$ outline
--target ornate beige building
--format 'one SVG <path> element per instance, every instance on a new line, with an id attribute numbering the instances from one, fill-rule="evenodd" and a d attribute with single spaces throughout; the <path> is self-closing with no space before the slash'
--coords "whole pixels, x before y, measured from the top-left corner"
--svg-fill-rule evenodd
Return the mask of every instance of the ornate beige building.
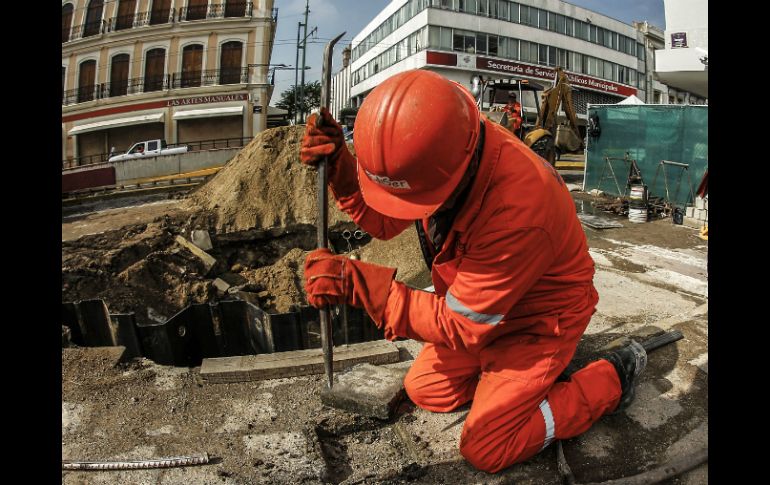
<path id="1" fill-rule="evenodd" d="M 66 165 L 94 163 L 103 160 L 113 148 L 119 152 L 142 140 L 162 138 L 170 144 L 217 140 L 249 138 L 266 128 L 268 107 L 273 88 L 268 73 L 278 13 L 270 0 L 65 0 L 62 4 L 62 147 Z"/>

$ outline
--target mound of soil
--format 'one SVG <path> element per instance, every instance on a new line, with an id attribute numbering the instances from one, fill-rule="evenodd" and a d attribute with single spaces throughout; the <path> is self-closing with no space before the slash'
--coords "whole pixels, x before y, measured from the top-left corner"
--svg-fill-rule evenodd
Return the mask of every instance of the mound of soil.
<path id="1" fill-rule="evenodd" d="M 318 214 L 317 203 L 317 172 L 299 162 L 299 151 L 304 125 L 271 129 L 261 132 L 207 183 L 191 195 L 190 203 L 193 208 L 209 211 L 215 215 L 215 231 L 223 233 L 306 224 L 315 226 Z M 331 196 L 328 201 L 330 227 L 337 223 L 351 220 L 348 216 L 337 209 Z"/>
<path id="2" fill-rule="evenodd" d="M 153 220 L 145 224 L 135 224 L 62 243 L 62 302 L 99 298 L 104 299 L 112 313 L 134 312 L 139 323 L 162 322 L 191 304 L 210 302 L 231 295 L 216 291 L 212 281 L 228 272 L 236 273 L 241 289 L 259 294 L 260 305 L 267 311 L 289 312 L 292 305 L 306 303 L 302 277 L 305 255 L 316 246 L 316 172 L 298 162 L 303 126 L 269 129 L 261 133 L 237 155 L 212 179 L 188 197 L 182 210 Z M 389 241 L 373 240 L 358 250 L 363 261 L 398 268 L 397 279 L 420 289 L 430 285 L 430 275 L 423 260 L 414 228 Z M 202 264 L 193 254 L 174 242 L 177 234 L 189 239 L 191 229 L 209 230 L 214 247 L 207 252 L 219 261 L 212 271 L 206 275 Z M 356 229 L 349 217 L 337 209 L 331 194 L 329 200 L 329 230 Z"/>

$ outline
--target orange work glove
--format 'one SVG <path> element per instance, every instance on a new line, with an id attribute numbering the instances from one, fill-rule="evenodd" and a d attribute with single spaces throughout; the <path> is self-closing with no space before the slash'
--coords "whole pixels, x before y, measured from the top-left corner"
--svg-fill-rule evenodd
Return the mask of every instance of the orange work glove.
<path id="1" fill-rule="evenodd" d="M 358 191 L 358 186 L 356 168 L 356 160 L 349 151 L 345 142 L 342 129 L 326 108 L 321 108 L 322 127 L 317 126 L 318 115 L 314 113 L 307 119 L 306 130 L 302 142 L 300 152 L 300 159 L 302 163 L 309 166 L 316 167 L 323 157 L 328 157 L 328 180 L 336 198 L 347 196 Z"/>
<path id="2" fill-rule="evenodd" d="M 308 301 L 312 306 L 319 308 L 331 304 L 346 304 L 365 309 L 378 327 L 382 326 L 383 316 L 391 285 L 397 269 L 385 267 L 350 259 L 344 256 L 335 256 L 327 249 L 316 249 L 307 256 L 305 263 L 305 288 Z"/>

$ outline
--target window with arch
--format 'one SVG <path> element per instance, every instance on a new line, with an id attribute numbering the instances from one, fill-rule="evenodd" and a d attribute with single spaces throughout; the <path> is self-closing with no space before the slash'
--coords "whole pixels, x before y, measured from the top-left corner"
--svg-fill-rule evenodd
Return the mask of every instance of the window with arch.
<path id="1" fill-rule="evenodd" d="M 171 0 L 152 0 L 152 5 L 150 19 L 150 25 L 164 24 L 169 22 L 171 7 Z"/>
<path id="2" fill-rule="evenodd" d="M 208 0 L 188 0 L 186 11 L 186 20 L 198 20 L 205 19 L 207 14 L 208 4 Z"/>
<path id="3" fill-rule="evenodd" d="M 244 0 L 225 0 L 224 17 L 241 17 L 245 16 L 246 10 L 246 6 L 247 2 Z"/>
<path id="4" fill-rule="evenodd" d="M 119 54 L 112 57 L 110 74 L 109 97 L 126 95 L 128 88 L 128 82 L 129 64 L 130 58 L 129 54 Z"/>
<path id="5" fill-rule="evenodd" d="M 99 34 L 101 32 L 103 5 L 103 0 L 91 0 L 88 6 L 82 37 L 86 37 Z"/>
<path id="6" fill-rule="evenodd" d="M 114 29 L 117 30 L 129 29 L 133 27 L 136 4 L 136 0 L 119 0 L 117 14 L 114 20 Z"/>
<path id="7" fill-rule="evenodd" d="M 165 66 L 165 49 L 161 48 L 157 48 L 146 51 L 145 57 L 144 92 L 148 92 L 157 91 L 163 89 L 163 85 Z"/>
<path id="8" fill-rule="evenodd" d="M 220 58 L 220 75 L 219 84 L 237 84 L 241 82 L 241 74 L 242 42 L 238 41 L 231 41 L 222 44 Z"/>
<path id="9" fill-rule="evenodd" d="M 90 101 L 94 99 L 95 89 L 96 65 L 96 60 L 88 60 L 82 62 L 79 66 L 79 71 L 78 92 L 77 101 L 80 102 Z"/>
<path id="10" fill-rule="evenodd" d="M 66 42 L 70 40 L 70 34 L 74 8 L 73 4 L 69 3 L 62 6 L 62 43 Z"/>
<path id="11" fill-rule="evenodd" d="M 181 87 L 194 87 L 201 86 L 203 53 L 203 45 L 199 44 L 194 44 L 184 47 L 183 51 L 181 81 Z"/>

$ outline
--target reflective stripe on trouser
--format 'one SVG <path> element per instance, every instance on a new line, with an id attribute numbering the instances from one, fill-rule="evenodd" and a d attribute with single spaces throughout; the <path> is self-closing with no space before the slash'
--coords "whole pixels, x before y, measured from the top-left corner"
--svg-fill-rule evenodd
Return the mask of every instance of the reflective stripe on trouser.
<path id="1" fill-rule="evenodd" d="M 543 444 L 540 451 L 541 451 L 545 448 L 552 442 L 555 435 L 555 424 L 553 414 L 547 399 L 544 399 L 540 404 L 539 408 L 543 416 L 544 423 L 545 427 L 545 436 Z"/>
<path id="2" fill-rule="evenodd" d="M 565 439 L 583 433 L 600 417 L 616 408 L 620 395 L 620 384 L 613 366 L 605 360 L 595 361 L 574 374 L 568 382 L 554 382 L 571 358 L 591 315 L 587 313 L 559 322 L 563 334 L 558 337 L 540 337 L 529 335 L 507 335 L 496 340 L 477 355 L 427 344 L 404 379 L 408 395 L 418 406 L 434 411 L 448 412 L 473 398 L 473 403 L 462 432 L 460 444 L 461 453 L 475 467 L 492 473 L 536 455 L 553 439 Z M 549 435 L 544 410 L 544 400 L 553 419 L 553 435 Z M 474 379 L 481 369 L 480 380 Z"/>

